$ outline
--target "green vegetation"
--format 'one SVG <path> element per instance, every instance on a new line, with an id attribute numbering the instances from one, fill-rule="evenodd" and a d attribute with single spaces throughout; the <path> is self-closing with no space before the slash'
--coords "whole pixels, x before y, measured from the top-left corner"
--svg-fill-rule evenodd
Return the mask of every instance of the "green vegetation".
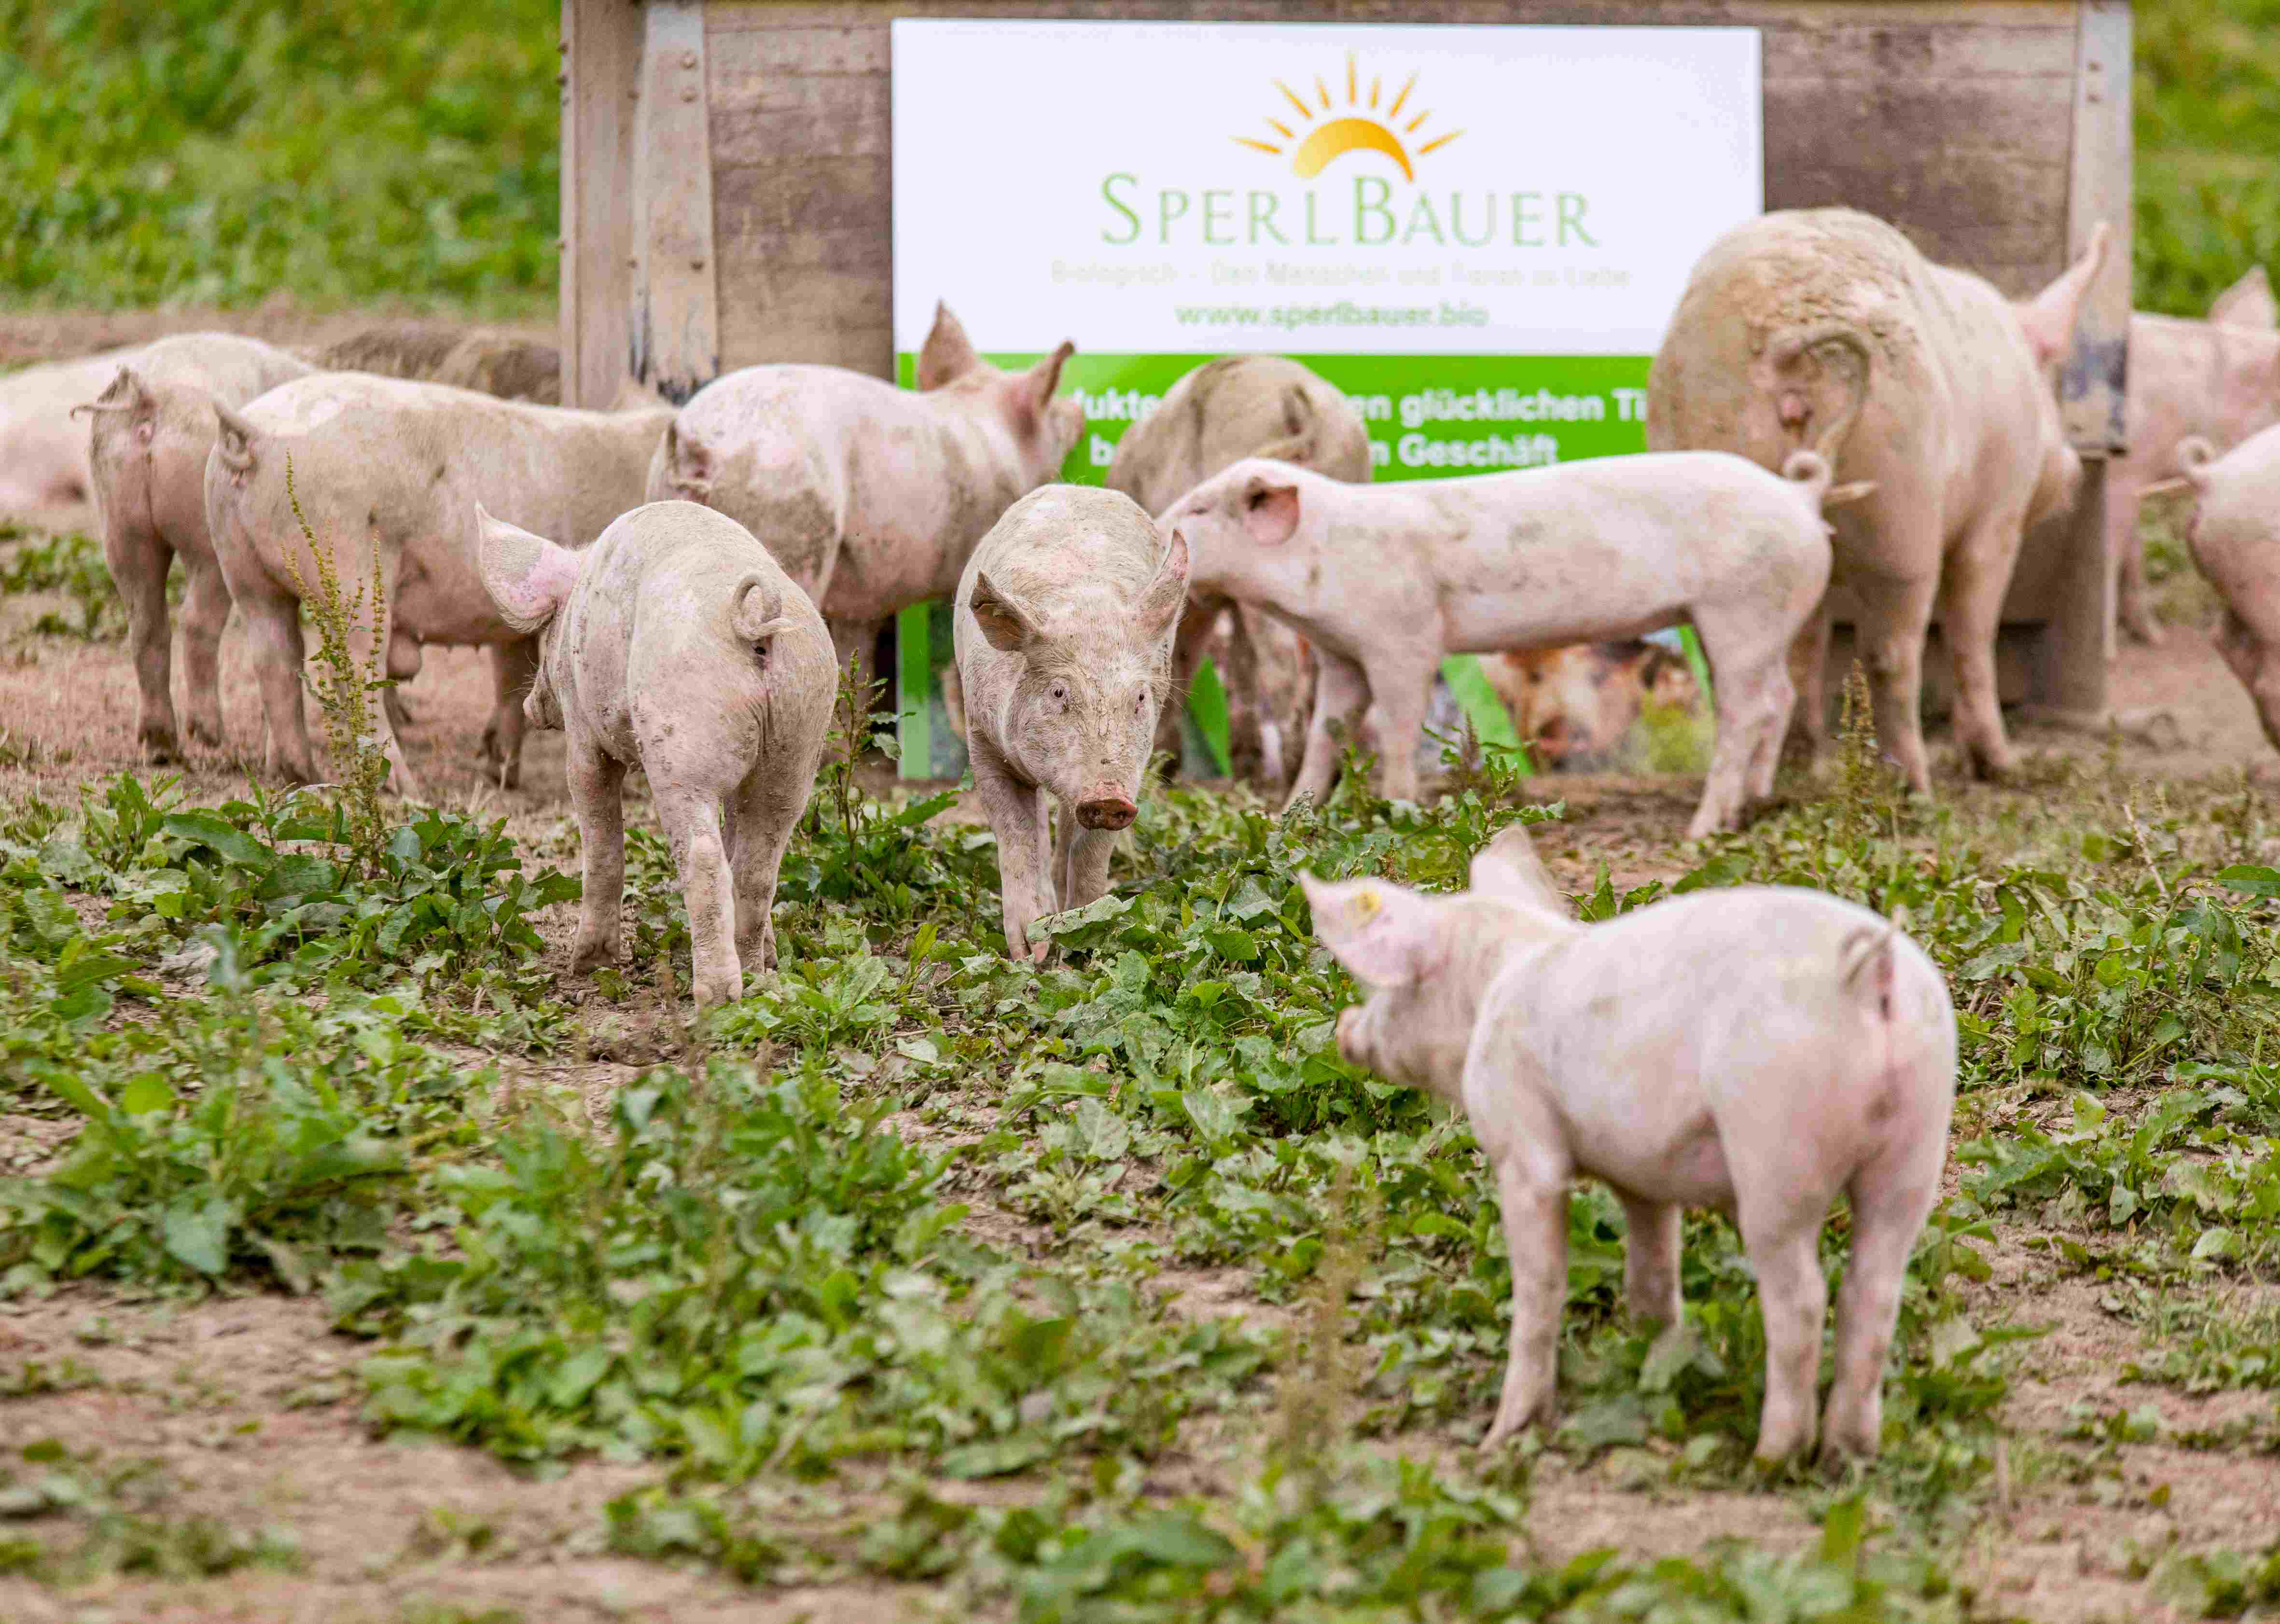
<path id="1" fill-rule="evenodd" d="M 551 0 L 407 0 L 380 16 L 352 0 L 183 0 L 161 6 L 122 6 L 98 0 L 0 0 L 0 284 L 13 299 L 73 306 L 186 303 L 249 306 L 281 294 L 304 305 L 443 304 L 489 314 L 535 314 L 550 308 L 556 280 L 558 6 Z"/>
<path id="2" fill-rule="evenodd" d="M 38 304 L 128 306 L 169 301 L 250 306 L 279 294 L 313 308 L 366 303 L 451 306 L 487 314 L 537 314 L 550 307 L 557 277 L 558 6 L 551 0 L 414 1 L 391 7 L 385 28 L 348 0 L 192 0 L 158 8 L 0 0 L 0 167 L 12 182 L 0 201 L 0 288 Z M 2139 307 L 2194 315 L 2252 263 L 2280 260 L 2280 55 L 2276 0 L 2178 0 L 2136 11 L 2137 274 Z"/>
<path id="3" fill-rule="evenodd" d="M 2280 1254 L 2280 1098 L 2270 833 L 2238 796 L 2148 805 L 2117 773 L 2054 766 L 2042 794 L 1972 817 L 1892 798 L 1852 729 L 1829 793 L 1704 848 L 1671 892 L 1753 881 L 1817 885 L 1899 916 L 1947 973 L 1964 1015 L 1958 1190 L 1937 1212 L 1914 1258 L 1887 1392 L 1884 1455 L 1841 1482 L 1750 1465 L 1764 1345 L 1739 1237 L 1714 1215 L 1687 1221 L 1684 1329 L 1652 1340 L 1621 1318 L 1621 1211 L 1597 1188 L 1573 1200 L 1560 1425 L 1492 1461 L 1467 1454 L 1501 1380 L 1509 1289 L 1493 1189 L 1462 1120 L 1344 1065 L 1330 1035 L 1351 988 L 1314 943 L 1295 873 L 1377 874 L 1447 889 L 1503 823 L 1560 824 L 1491 762 L 1423 810 L 1343 788 L 1326 808 L 1279 820 L 1224 796 L 1175 790 L 1148 801 L 1119 891 L 1045 925 L 1056 958 L 1036 972 L 1003 959 L 989 834 L 871 799 L 842 763 L 793 846 L 777 920 L 784 971 L 616 1081 L 605 1103 L 516 1081 L 517 1058 L 593 1035 L 687 987 L 687 934 L 662 842 L 628 843 L 631 958 L 576 1023 L 535 969 L 534 911 L 567 898 L 570 881 L 524 874 L 501 832 L 430 812 L 389 830 L 378 865 L 360 873 L 345 812 L 322 793 L 183 808 L 167 788 L 123 777 L 71 812 L 33 800 L 0 811 L 5 1109 L 72 1130 L 47 1164 L 0 1184 L 0 1292 L 96 1275 L 161 1292 L 319 1292 L 336 1328 L 366 1343 L 355 1379 L 372 1426 L 458 1440 L 516 1461 L 648 1461 L 654 1477 L 612 1502 L 602 1536 L 620 1552 L 699 1564 L 759 1583 L 838 1575 L 925 1580 L 961 1605 L 1022 1618 L 1364 1616 L 1423 1606 L 1505 1618 L 1761 1617 L 1767 1597 L 1876 1620 L 1976 1617 L 1959 1553 L 2015 1474 L 2104 1482 L 2162 1428 L 2117 1409 L 2027 1441 L 2003 1415 L 2039 1330 L 1972 1295 L 2004 1247 L 2111 1288 L 2112 1312 L 2147 1334 L 2127 1379 L 2181 1392 L 2270 1389 L 2269 1310 L 2253 1295 Z M 1527 1536 L 1531 1479 L 1551 1461 L 1635 1490 L 1770 1492 L 1825 1524 L 1817 1551 L 1782 1558 L 1741 1544 L 1652 1564 L 1543 1559 Z M 2202 1551 L 2161 1566 L 2166 1594 L 2257 1597 L 2265 1559 Z M 1601 918 L 1663 896 L 1658 881 L 1619 891 L 1604 871 L 1579 904 Z M 1175 1283 L 1201 1271 L 1238 1311 L 1182 1307 Z M 892 1499 L 851 1522 L 826 1503 L 854 1490 Z M 944 1480 L 1000 1479 L 986 1503 L 943 1494 Z M 2269 1448 L 2270 1425 L 2249 1420 L 2230 1443 Z M 1842 1269 L 1841 1213 L 1823 1256 Z"/>
<path id="4" fill-rule="evenodd" d="M 2213 298 L 2254 263 L 2280 270 L 2280 4 L 2274 0 L 2168 0 L 2134 9 L 2136 163 L 2135 299 L 2138 308 L 2190 316 L 2203 316 Z"/>

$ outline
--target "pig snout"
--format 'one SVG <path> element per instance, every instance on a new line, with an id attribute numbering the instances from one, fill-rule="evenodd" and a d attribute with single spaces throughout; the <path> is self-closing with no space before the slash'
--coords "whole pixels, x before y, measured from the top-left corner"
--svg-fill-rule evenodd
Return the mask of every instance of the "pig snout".
<path id="1" fill-rule="evenodd" d="M 1113 787 L 1098 786 L 1085 792 L 1076 804 L 1076 818 L 1084 828 L 1097 830 L 1121 830 L 1130 826 L 1136 817 L 1136 806 L 1133 800 Z"/>

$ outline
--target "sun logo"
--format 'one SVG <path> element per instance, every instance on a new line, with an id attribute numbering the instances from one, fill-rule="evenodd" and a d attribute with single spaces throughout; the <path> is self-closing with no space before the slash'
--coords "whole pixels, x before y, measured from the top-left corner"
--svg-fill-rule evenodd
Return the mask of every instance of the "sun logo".
<path id="1" fill-rule="evenodd" d="M 1350 51 L 1346 59 L 1344 106 L 1355 110 L 1317 122 L 1334 112 L 1332 91 L 1317 74 L 1313 85 L 1318 108 L 1279 79 L 1272 81 L 1296 112 L 1292 124 L 1273 116 L 1265 120 L 1282 139 L 1281 143 L 1244 136 L 1233 137 L 1238 144 L 1278 156 L 1293 151 L 1291 168 L 1300 179 L 1312 179 L 1338 157 L 1354 150 L 1373 150 L 1383 154 L 1398 166 L 1406 180 L 1414 181 L 1413 161 L 1457 139 L 1463 130 L 1444 134 L 1411 150 L 1402 137 L 1414 136 L 1432 115 L 1419 111 L 1405 125 L 1398 122 L 1417 81 L 1413 72 L 1381 114 L 1381 80 L 1374 73 L 1369 81 L 1366 105 L 1361 99 L 1356 60 Z"/>

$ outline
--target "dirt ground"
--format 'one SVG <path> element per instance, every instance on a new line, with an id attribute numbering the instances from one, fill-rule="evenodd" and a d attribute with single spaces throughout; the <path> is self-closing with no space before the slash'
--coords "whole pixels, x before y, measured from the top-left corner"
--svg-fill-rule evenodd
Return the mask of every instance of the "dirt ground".
<path id="1" fill-rule="evenodd" d="M 117 1578 L 67 1593 L 0 1578 L 0 1621 L 194 1620 L 383 1624 L 502 1610 L 525 1619 L 849 1622 L 929 1615 L 923 1590 L 861 1584 L 757 1592 L 720 1578 L 607 1555 L 600 1507 L 652 1473 L 588 1462 L 549 1476 L 516 1474 L 478 1451 L 377 1440 L 361 1420 L 349 1375 L 364 1345 L 330 1332 L 318 1303 L 256 1296 L 183 1305 L 77 1286 L 42 1300 L 0 1301 L 0 1374 L 41 1366 L 57 1389 L 0 1397 L 0 1448 L 54 1437 L 68 1449 L 156 1459 L 178 1489 L 174 1505 L 287 1534 L 303 1554 L 303 1570 L 187 1583 Z M 2141 1351 L 2135 1326 L 2099 1305 L 2100 1286 L 2057 1275 L 2024 1228 L 1999 1228 L 1992 1281 L 1965 1289 L 1991 1316 L 2048 1328 L 2022 1355 L 2007 1415 L 2014 1440 L 1998 1512 L 1974 1535 L 1960 1581 L 1977 1588 L 1982 1613 L 2068 1624 L 2167 1619 L 2142 1584 L 2143 1566 L 2174 1543 L 2255 1549 L 2280 1532 L 2280 1472 L 2270 1394 L 2230 1392 L 2201 1398 L 2120 1383 L 2119 1371 Z M 45 602 L 0 600 L 0 794 L 66 801 L 119 772 L 143 771 L 134 742 L 134 682 L 123 644 L 26 635 Z M 1544 1463 L 1536 1476 L 1529 1533 L 1548 1558 L 1610 1543 L 1635 1556 L 1693 1551 L 1720 1535 L 1801 1547 L 1816 1531 L 1786 1499 L 1624 1483 L 1619 1453 L 1587 1470 Z M 2168 780 L 2265 773 L 2273 760 L 2248 700 L 2198 628 L 2175 627 L 2161 649 L 2125 646 L 2114 673 L 2115 708 L 2140 725 L 2120 745 L 2126 771 Z M 492 681 L 479 651 L 439 650 L 407 689 L 407 756 L 435 802 L 510 817 L 515 833 L 570 859 L 561 735 L 533 735 L 518 790 L 488 782 L 476 755 Z M 1575 776 L 1552 781 L 1569 812 L 1544 850 L 1561 881 L 1581 889 L 1605 862 L 1618 889 L 1682 873 L 1673 854 L 1699 781 Z M 246 648 L 233 630 L 223 649 L 227 751 L 199 751 L 180 773 L 189 797 L 207 801 L 244 792 L 260 751 L 262 724 Z M 181 313 L 22 319 L 0 323 L 0 361 L 92 349 L 211 319 Z M 2164 1414 L 2164 1440 L 2248 1427 L 2259 1443 L 2216 1451 L 2147 1443 L 2099 1459 L 2057 1442 L 2076 1405 L 2105 1412 L 2153 1405 Z M 1232 1275 L 1169 1280 L 1190 1311 L 1268 1315 Z M 575 1089 L 598 1105 L 631 1070 L 607 1061 L 534 1066 L 535 1080 Z M 1248 1463 L 1205 1439 L 1165 1470 L 1195 1483 L 1238 1482 Z M 2103 740 L 2022 727 L 2025 750 L 2096 758 Z M 984 1209 L 974 1220 L 1000 1246 L 1023 1243 L 1021 1221 Z M 291 342 L 332 335 L 326 318 L 264 328 Z M 1965 788 L 1947 764 L 1943 794 L 1997 797 L 2034 791 Z M 557 955 L 566 955 L 568 911 L 545 922 Z"/>

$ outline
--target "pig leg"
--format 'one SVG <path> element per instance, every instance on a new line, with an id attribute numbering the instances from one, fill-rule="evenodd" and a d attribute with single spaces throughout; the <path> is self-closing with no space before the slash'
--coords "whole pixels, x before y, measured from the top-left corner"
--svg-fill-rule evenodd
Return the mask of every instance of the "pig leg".
<path id="1" fill-rule="evenodd" d="M 1230 773 L 1238 780 L 1255 780 L 1261 772 L 1263 755 L 1263 729 L 1266 704 L 1261 684 L 1260 662 L 1251 619 L 1236 610 L 1229 615 L 1229 635 L 1226 641 L 1226 668 L 1220 673 L 1228 703 Z"/>
<path id="2" fill-rule="evenodd" d="M 782 861 L 805 805 L 805 796 L 787 791 L 812 781 L 813 772 L 788 774 L 782 760 L 762 760 L 737 789 L 728 850 L 735 891 L 736 952 L 742 964 L 759 975 L 774 971 L 777 959 L 772 914 Z"/>
<path id="3" fill-rule="evenodd" d="M 1681 1268 L 1681 1209 L 1676 1204 L 1647 1200 L 1623 1195 L 1619 1197 L 1626 1216 L 1626 1304 L 1632 1319 L 1675 1326 L 1682 1315 Z"/>
<path id="4" fill-rule="evenodd" d="M 192 741 L 218 747 L 224 743 L 220 672 L 220 646 L 231 609 L 231 596 L 218 561 L 211 557 L 196 562 L 183 555 L 188 581 L 182 615 L 183 638 L 182 654 L 189 713 L 189 731 Z"/>
<path id="5" fill-rule="evenodd" d="M 512 789 L 519 787 L 520 754 L 527 724 L 521 703 L 529 690 L 537 671 L 537 640 L 524 638 L 490 650 L 494 678 L 495 704 L 482 738 L 482 756 L 486 762 L 497 766 L 499 786 Z"/>
<path id="6" fill-rule="evenodd" d="M 348 651 L 358 672 L 373 668 L 375 650 L 389 648 L 397 570 L 384 565 L 378 603 L 370 606 L 371 621 L 351 619 L 345 638 Z M 390 689 L 369 690 L 366 697 L 366 726 L 388 758 L 390 768 L 387 787 L 397 796 L 410 799 L 420 792 L 381 697 Z"/>
<path id="7" fill-rule="evenodd" d="M 2233 611 L 2226 611 L 2215 641 L 2222 658 L 2248 691 L 2256 706 L 2268 743 L 2280 750 L 2280 647 L 2267 643 Z"/>
<path id="8" fill-rule="evenodd" d="M 419 642 L 398 629 L 389 640 L 385 672 L 392 685 L 382 690 L 383 707 L 391 728 L 400 736 L 413 720 L 403 695 L 403 686 L 416 678 L 423 665 L 424 651 Z"/>
<path id="9" fill-rule="evenodd" d="M 1497 1412 L 1482 1447 L 1494 1448 L 1535 1420 L 1549 1420 L 1555 1401 L 1559 1329 L 1567 1287 L 1567 1186 L 1564 1179 L 1544 1181 L 1519 1165 L 1518 1158 L 1508 1158 L 1496 1168 L 1503 1228 L 1513 1279 L 1513 1321 L 1506 1373 Z"/>
<path id="10" fill-rule="evenodd" d="M 1044 911 L 1038 904 L 1041 889 L 1051 884 L 1049 833 L 1041 791 L 1019 779 L 992 745 L 977 731 L 968 738 L 976 794 L 997 836 L 1001 882 L 1001 909 L 1008 957 L 1041 958 L 1047 943 L 1040 943 L 1033 955 L 1026 932 Z"/>
<path id="11" fill-rule="evenodd" d="M 1058 908 L 1063 910 L 1082 907 L 1105 896 L 1109 889 L 1108 876 L 1117 831 L 1083 829 L 1072 813 L 1062 812 L 1055 858 Z"/>
<path id="12" fill-rule="evenodd" d="M 1827 1201 L 1812 1202 L 1796 1169 L 1774 1162 L 1747 1176 L 1729 1146 L 1745 1248 L 1757 1274 L 1767 1351 L 1765 1396 L 1756 1455 L 1763 1463 L 1786 1459 L 1811 1446 L 1815 1426 L 1816 1394 L 1827 1295 L 1815 1244 Z"/>
<path id="13" fill-rule="evenodd" d="M 1416 759 L 1434 672 L 1434 662 L 1401 658 L 1399 650 L 1382 650 L 1395 657 L 1371 661 L 1366 668 L 1371 703 L 1367 720 L 1375 731 L 1381 752 L 1381 779 L 1387 799 L 1417 801 L 1420 792 Z"/>
<path id="14" fill-rule="evenodd" d="M 1191 596 L 1184 609 L 1175 636 L 1169 695 L 1159 718 L 1152 749 L 1153 752 L 1169 754 L 1175 770 L 1179 764 L 1182 743 L 1182 723 L 1192 680 L 1229 601 L 1220 598 L 1202 600 Z"/>
<path id="15" fill-rule="evenodd" d="M 245 620 L 261 696 L 266 735 L 266 771 L 290 784 L 314 782 L 312 759 L 303 704 L 302 677 L 304 649 L 297 601 L 281 594 L 240 590 L 235 601 Z"/>
<path id="16" fill-rule="evenodd" d="M 874 675 L 873 666 L 874 651 L 881 624 L 877 620 L 856 621 L 833 620 L 828 623 L 838 664 L 846 679 L 866 692 Z"/>
<path id="17" fill-rule="evenodd" d="M 619 959 L 623 876 L 622 788 L 625 767 L 590 741 L 573 732 L 566 764 L 567 785 L 581 833 L 582 881 L 579 924 L 574 943 L 570 969 L 574 975 Z"/>
<path id="18" fill-rule="evenodd" d="M 674 788 L 658 794 L 658 812 L 674 858 L 690 927 L 693 986 L 696 1006 L 700 1012 L 742 997 L 742 975 L 736 951 L 736 925 L 729 869 L 721 834 L 722 806 L 718 797 L 695 789 Z"/>
<path id="19" fill-rule="evenodd" d="M 1911 1142 L 1892 1147 L 1855 1175 L 1848 1187 L 1854 1235 L 1838 1305 L 1834 1378 L 1822 1422 L 1822 1453 L 1874 1456 L 1881 1442 L 1881 1383 L 1897 1318 L 1908 1256 L 1937 1197 L 1939 1174 L 1946 1150 L 1944 1118 L 1937 1130 L 1915 1135 Z"/>
<path id="20" fill-rule="evenodd" d="M 1324 648 L 1317 648 L 1320 665 L 1314 706 L 1299 772 L 1284 807 L 1286 812 L 1304 799 L 1320 805 L 1328 797 L 1337 767 L 1342 735 L 1350 743 L 1354 719 L 1367 698 L 1368 688 L 1360 666 Z"/>
<path id="21" fill-rule="evenodd" d="M 171 691 L 168 608 L 165 588 L 174 550 L 146 527 L 114 525 L 104 527 L 105 561 L 128 611 L 128 637 L 138 687 L 137 736 L 145 759 L 153 763 L 171 761 L 181 753 Z"/>
<path id="22" fill-rule="evenodd" d="M 1920 716 L 1922 656 L 1937 579 L 1861 578 L 1856 640 L 1868 684 L 1876 736 L 1883 755 L 1898 766 L 1912 792 L 1929 796 L 1930 781 Z M 1936 556 L 1937 549 L 1927 547 L 1922 556 Z"/>
<path id="23" fill-rule="evenodd" d="M 2114 570 L 2117 617 L 2120 627 L 2142 644 L 2159 645 L 2163 635 L 2148 605 L 2143 543 L 2139 531 L 2140 497 L 2134 481 L 2115 480 L 2109 470 L 2107 515 L 2107 537 L 2109 559 Z M 2110 627 L 2108 658 L 2117 651 L 2112 645 Z"/>
<path id="24" fill-rule="evenodd" d="M 2015 769 L 2018 758 L 2005 736 L 1996 680 L 1995 652 L 2002 599 L 2011 579 L 2022 533 L 2023 515 L 2014 512 L 1983 523 L 1948 558 L 1938 594 L 1942 630 L 1955 680 L 1954 727 L 1976 776 L 1998 781 Z"/>
<path id="25" fill-rule="evenodd" d="M 1809 769 L 1828 740 L 1827 673 L 1833 631 L 1833 616 L 1826 596 L 1798 633 L 1789 654 L 1791 684 L 1799 701 L 1786 737 L 1799 747 L 1805 766 Z"/>

